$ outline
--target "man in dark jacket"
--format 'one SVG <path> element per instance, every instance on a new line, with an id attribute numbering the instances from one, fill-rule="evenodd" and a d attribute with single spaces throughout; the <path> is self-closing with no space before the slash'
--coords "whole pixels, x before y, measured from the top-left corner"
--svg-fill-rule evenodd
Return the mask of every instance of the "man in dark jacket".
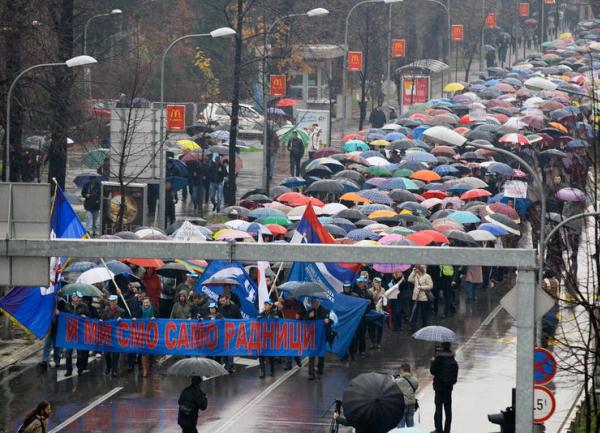
<path id="1" fill-rule="evenodd" d="M 182 433 L 198 433 L 196 426 L 198 419 L 198 411 L 200 410 L 205 411 L 208 403 L 206 395 L 202 390 L 200 386 L 202 382 L 202 377 L 196 376 L 191 377 L 191 384 L 182 391 L 178 400 L 179 409 L 178 410 L 178 424 L 182 429 Z"/>
<path id="2" fill-rule="evenodd" d="M 96 235 L 98 230 L 97 223 L 98 225 L 98 214 L 100 207 L 100 185 L 97 181 L 96 177 L 91 177 L 89 182 L 83 186 L 82 192 L 82 196 L 84 199 L 84 208 L 86 211 L 86 221 L 85 228 L 91 235 Z"/>
<path id="3" fill-rule="evenodd" d="M 386 117 L 381 105 L 378 105 L 371 113 L 369 120 L 370 123 L 373 128 L 380 128 L 384 126 L 386 122 Z"/>
<path id="4" fill-rule="evenodd" d="M 290 176 L 300 176 L 300 171 L 301 161 L 304 154 L 304 143 L 296 131 L 294 131 L 291 138 L 287 144 L 287 148 L 290 153 Z"/>
<path id="5" fill-rule="evenodd" d="M 330 311 L 324 307 L 320 305 L 320 300 L 314 297 L 311 301 L 311 309 L 305 313 L 304 320 L 323 320 L 326 327 L 326 333 L 328 340 L 332 332 L 331 329 L 331 321 L 329 317 Z M 308 380 L 320 379 L 324 371 L 324 357 L 318 357 L 317 371 L 315 371 L 315 362 L 317 357 L 309 357 L 309 376 Z"/>
<path id="6" fill-rule="evenodd" d="M 80 292 L 76 292 L 71 297 L 71 303 L 66 305 L 65 308 L 66 312 L 83 317 L 89 317 L 89 311 L 87 305 L 82 300 L 82 296 Z M 77 350 L 77 358 L 76 365 L 78 374 L 82 374 L 83 371 L 87 369 L 89 350 Z M 72 364 L 72 359 L 73 349 L 66 349 L 66 369 L 65 376 L 71 376 L 73 367 Z"/>
<path id="7" fill-rule="evenodd" d="M 118 306 L 118 295 L 110 295 L 108 298 L 109 305 L 104 309 L 101 315 L 101 320 L 121 320 L 125 315 L 125 311 Z M 118 374 L 119 352 L 105 352 L 105 357 L 106 367 L 105 374 L 107 375 L 112 373 L 112 378 L 117 378 Z"/>
<path id="8" fill-rule="evenodd" d="M 434 376 L 433 383 L 435 394 L 435 406 L 436 406 L 434 418 L 435 428 L 435 433 L 450 433 L 452 417 L 452 393 L 453 387 L 457 380 L 458 371 L 459 367 L 456 361 L 449 342 L 444 342 L 441 346 L 441 350 L 431 362 L 430 373 Z M 445 414 L 445 422 L 442 428 L 442 409 Z"/>
<path id="9" fill-rule="evenodd" d="M 219 155 L 215 154 L 209 164 L 208 168 L 207 179 L 209 183 L 209 192 L 210 200 L 213 205 L 213 212 L 220 212 L 220 209 L 223 198 L 223 187 L 225 178 L 228 176 L 228 172 Z"/>
<path id="10" fill-rule="evenodd" d="M 221 295 L 219 298 L 219 311 L 225 319 L 242 319 L 241 313 L 239 307 L 235 304 L 225 295 Z M 231 374 L 235 372 L 234 367 L 233 356 L 225 356 L 225 367 L 229 372 Z"/>
<path id="11" fill-rule="evenodd" d="M 280 313 L 277 309 L 273 307 L 273 301 L 268 299 L 264 302 L 264 306 L 262 312 L 258 316 L 259 319 L 278 319 L 282 317 Z M 259 356 L 260 374 L 261 379 L 265 377 L 266 363 L 267 357 Z M 275 357 L 268 357 L 270 369 L 270 375 L 274 376 Z"/>

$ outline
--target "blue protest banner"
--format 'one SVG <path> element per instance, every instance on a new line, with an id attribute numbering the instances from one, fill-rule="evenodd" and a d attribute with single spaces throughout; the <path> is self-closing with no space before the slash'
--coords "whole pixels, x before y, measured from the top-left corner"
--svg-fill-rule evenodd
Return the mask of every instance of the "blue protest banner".
<path id="1" fill-rule="evenodd" d="M 151 319 L 101 321 L 63 313 L 59 313 L 56 346 L 71 349 L 92 350 L 100 352 L 113 352 L 136 353 L 155 355 L 196 356 L 324 356 L 326 349 L 325 324 L 321 321 L 309 321 L 278 319 L 232 319 L 203 321 L 189 320 Z"/>

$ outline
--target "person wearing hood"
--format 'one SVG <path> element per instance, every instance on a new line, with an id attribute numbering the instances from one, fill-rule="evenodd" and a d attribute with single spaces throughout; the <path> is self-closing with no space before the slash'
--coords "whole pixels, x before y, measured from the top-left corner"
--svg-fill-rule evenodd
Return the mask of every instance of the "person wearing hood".
<path id="1" fill-rule="evenodd" d="M 190 319 L 190 306 L 187 300 L 187 292 L 184 290 L 178 293 L 177 297 L 177 301 L 174 305 L 170 317 L 172 319 Z"/>
<path id="2" fill-rule="evenodd" d="M 452 390 L 457 381 L 458 372 L 459 368 L 454 355 L 451 349 L 451 343 L 444 341 L 441 345 L 441 351 L 432 359 L 430 367 L 430 372 L 433 376 L 433 385 L 435 393 L 435 413 L 434 418 L 435 428 L 434 433 L 450 433 L 452 417 Z M 442 421 L 443 415 L 442 410 L 445 415 L 445 421 L 443 425 Z"/>

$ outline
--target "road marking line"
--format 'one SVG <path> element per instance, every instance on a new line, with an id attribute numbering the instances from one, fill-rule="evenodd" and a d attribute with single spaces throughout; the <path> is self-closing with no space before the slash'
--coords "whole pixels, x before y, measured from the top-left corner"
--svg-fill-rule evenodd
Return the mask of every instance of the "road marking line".
<path id="1" fill-rule="evenodd" d="M 227 420 L 220 428 L 212 433 L 221 433 L 227 431 L 232 426 L 236 424 L 240 418 L 244 416 L 247 412 L 258 404 L 293 375 L 302 369 L 296 366 L 293 369 L 287 372 L 240 409 L 235 415 Z M 302 361 L 302 365 L 306 365 L 308 362 L 308 358 L 306 358 Z"/>
<path id="2" fill-rule="evenodd" d="M 69 425 L 96 407 L 123 389 L 123 387 L 116 387 L 109 392 L 98 398 L 69 418 L 48 432 L 49 433 L 56 433 L 62 430 Z"/>

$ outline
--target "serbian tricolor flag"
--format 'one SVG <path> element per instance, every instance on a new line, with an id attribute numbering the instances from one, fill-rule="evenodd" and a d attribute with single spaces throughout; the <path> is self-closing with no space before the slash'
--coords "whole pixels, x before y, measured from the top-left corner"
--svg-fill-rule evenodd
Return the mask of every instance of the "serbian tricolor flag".
<path id="1" fill-rule="evenodd" d="M 338 292 L 342 291 L 343 283 L 347 281 L 352 283 L 360 269 L 360 264 L 332 263 L 294 263 L 290 272 L 289 280 L 298 281 L 312 281 L 323 285 L 331 290 Z M 310 203 L 307 207 L 290 243 L 311 243 L 332 244 L 336 243 L 318 219 Z"/>

